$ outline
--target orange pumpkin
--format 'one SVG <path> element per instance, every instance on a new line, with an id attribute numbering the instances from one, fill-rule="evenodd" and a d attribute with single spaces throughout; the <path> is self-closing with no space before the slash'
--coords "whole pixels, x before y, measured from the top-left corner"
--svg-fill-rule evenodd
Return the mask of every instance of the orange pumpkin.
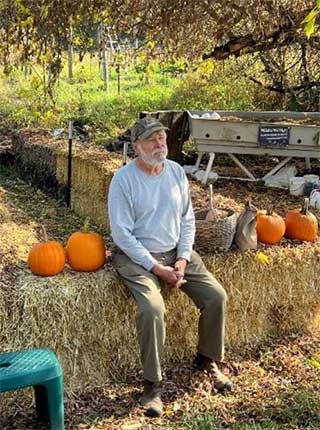
<path id="1" fill-rule="evenodd" d="M 28 257 L 28 265 L 31 270 L 35 275 L 44 276 L 53 276 L 61 272 L 65 265 L 66 258 L 64 249 L 62 245 L 56 241 L 48 241 L 47 233 L 42 225 L 43 242 L 35 244 L 30 251 Z"/>
<path id="2" fill-rule="evenodd" d="M 302 209 L 294 209 L 289 211 L 286 215 L 285 219 L 286 229 L 285 236 L 292 239 L 298 239 L 304 241 L 314 241 L 317 239 L 318 231 L 318 223 L 316 218 L 309 210 L 309 201 L 306 197 Z"/>
<path id="3" fill-rule="evenodd" d="M 276 244 L 281 240 L 285 233 L 285 223 L 282 217 L 273 212 L 270 209 L 266 210 L 257 212 L 257 221 L 256 228 L 258 241 L 267 244 Z"/>
<path id="4" fill-rule="evenodd" d="M 94 271 L 101 268 L 105 263 L 105 246 L 101 235 L 97 233 L 87 231 L 87 224 L 86 222 L 83 232 L 76 232 L 71 235 L 68 240 L 66 249 L 68 262 L 72 269 L 79 271 L 83 271 L 87 272 Z"/>

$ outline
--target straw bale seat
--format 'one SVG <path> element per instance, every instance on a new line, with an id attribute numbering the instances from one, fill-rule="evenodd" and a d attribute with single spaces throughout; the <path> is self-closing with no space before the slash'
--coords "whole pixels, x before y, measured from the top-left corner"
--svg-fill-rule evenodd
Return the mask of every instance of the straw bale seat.
<path id="1" fill-rule="evenodd" d="M 79 273 L 66 269 L 61 274 L 50 278 L 41 278 L 33 275 L 27 270 L 23 271 L 13 288 L 0 287 L 0 344 L 5 346 L 7 350 L 44 347 L 54 349 L 64 370 L 65 390 L 69 390 L 97 384 L 107 380 L 123 380 L 139 368 L 139 354 L 135 331 L 135 320 L 136 308 L 133 300 L 116 273 L 105 269 L 92 273 Z M 271 248 L 265 252 L 270 260 L 270 264 L 262 264 L 257 258 L 256 252 L 234 252 L 204 258 L 206 265 L 225 287 L 229 297 L 227 311 L 227 351 L 232 357 L 232 351 L 243 351 L 262 341 L 269 335 L 279 336 L 312 328 L 320 314 L 320 282 L 318 271 L 320 243 L 303 246 L 303 254 L 300 248 Z M 179 291 L 172 295 L 164 291 L 167 310 L 167 338 L 163 365 L 186 362 L 191 360 L 196 348 L 198 311 L 186 295 Z"/>

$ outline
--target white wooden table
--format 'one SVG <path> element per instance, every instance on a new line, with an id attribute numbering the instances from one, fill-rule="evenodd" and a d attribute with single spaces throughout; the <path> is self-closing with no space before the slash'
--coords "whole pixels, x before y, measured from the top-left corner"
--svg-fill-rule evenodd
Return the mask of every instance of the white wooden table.
<path id="1" fill-rule="evenodd" d="M 222 111 L 188 111 L 191 134 L 195 140 L 198 151 L 196 166 L 198 169 L 204 153 L 209 153 L 209 160 L 202 183 L 206 184 L 216 153 L 226 153 L 242 170 L 247 177 L 241 179 L 254 181 L 267 178 L 275 173 L 294 157 L 306 158 L 307 167 L 310 168 L 310 158 L 320 159 L 320 112 L 307 113 L 289 112 L 254 112 Z M 236 156 L 240 154 L 267 155 L 285 158 L 261 178 L 256 178 L 248 168 L 243 165 Z M 222 119 L 201 118 L 204 113 L 211 114 L 217 112 Z M 307 123 L 301 122 L 307 119 Z"/>

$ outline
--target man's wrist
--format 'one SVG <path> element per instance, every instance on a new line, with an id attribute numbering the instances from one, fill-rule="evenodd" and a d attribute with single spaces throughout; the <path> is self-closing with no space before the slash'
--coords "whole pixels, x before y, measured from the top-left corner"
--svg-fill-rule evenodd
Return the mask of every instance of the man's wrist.
<path id="1" fill-rule="evenodd" d="M 178 261 L 186 261 L 184 262 L 188 263 L 188 260 L 184 257 L 179 257 L 175 260 Z"/>
<path id="2" fill-rule="evenodd" d="M 162 266 L 160 263 L 157 263 L 152 267 L 151 272 L 154 273 L 156 275 L 157 275 L 161 272 Z"/>

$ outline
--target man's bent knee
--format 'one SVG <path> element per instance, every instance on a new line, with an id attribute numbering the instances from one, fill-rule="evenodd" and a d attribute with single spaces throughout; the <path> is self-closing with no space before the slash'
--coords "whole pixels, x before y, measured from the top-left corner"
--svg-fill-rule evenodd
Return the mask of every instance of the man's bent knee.
<path id="1" fill-rule="evenodd" d="M 225 290 L 219 282 L 214 278 L 212 278 L 212 300 L 216 302 L 216 303 L 223 304 L 229 299 Z"/>
<path id="2" fill-rule="evenodd" d="M 228 297 L 226 292 L 223 288 L 222 286 L 218 291 L 218 298 L 219 302 L 224 303 L 228 300 Z"/>
<path id="3" fill-rule="evenodd" d="M 162 320 L 164 318 L 165 310 L 164 302 L 160 301 L 158 302 L 154 302 L 146 304 L 140 308 L 138 313 L 139 317 L 142 317 L 151 321 L 158 319 Z"/>

